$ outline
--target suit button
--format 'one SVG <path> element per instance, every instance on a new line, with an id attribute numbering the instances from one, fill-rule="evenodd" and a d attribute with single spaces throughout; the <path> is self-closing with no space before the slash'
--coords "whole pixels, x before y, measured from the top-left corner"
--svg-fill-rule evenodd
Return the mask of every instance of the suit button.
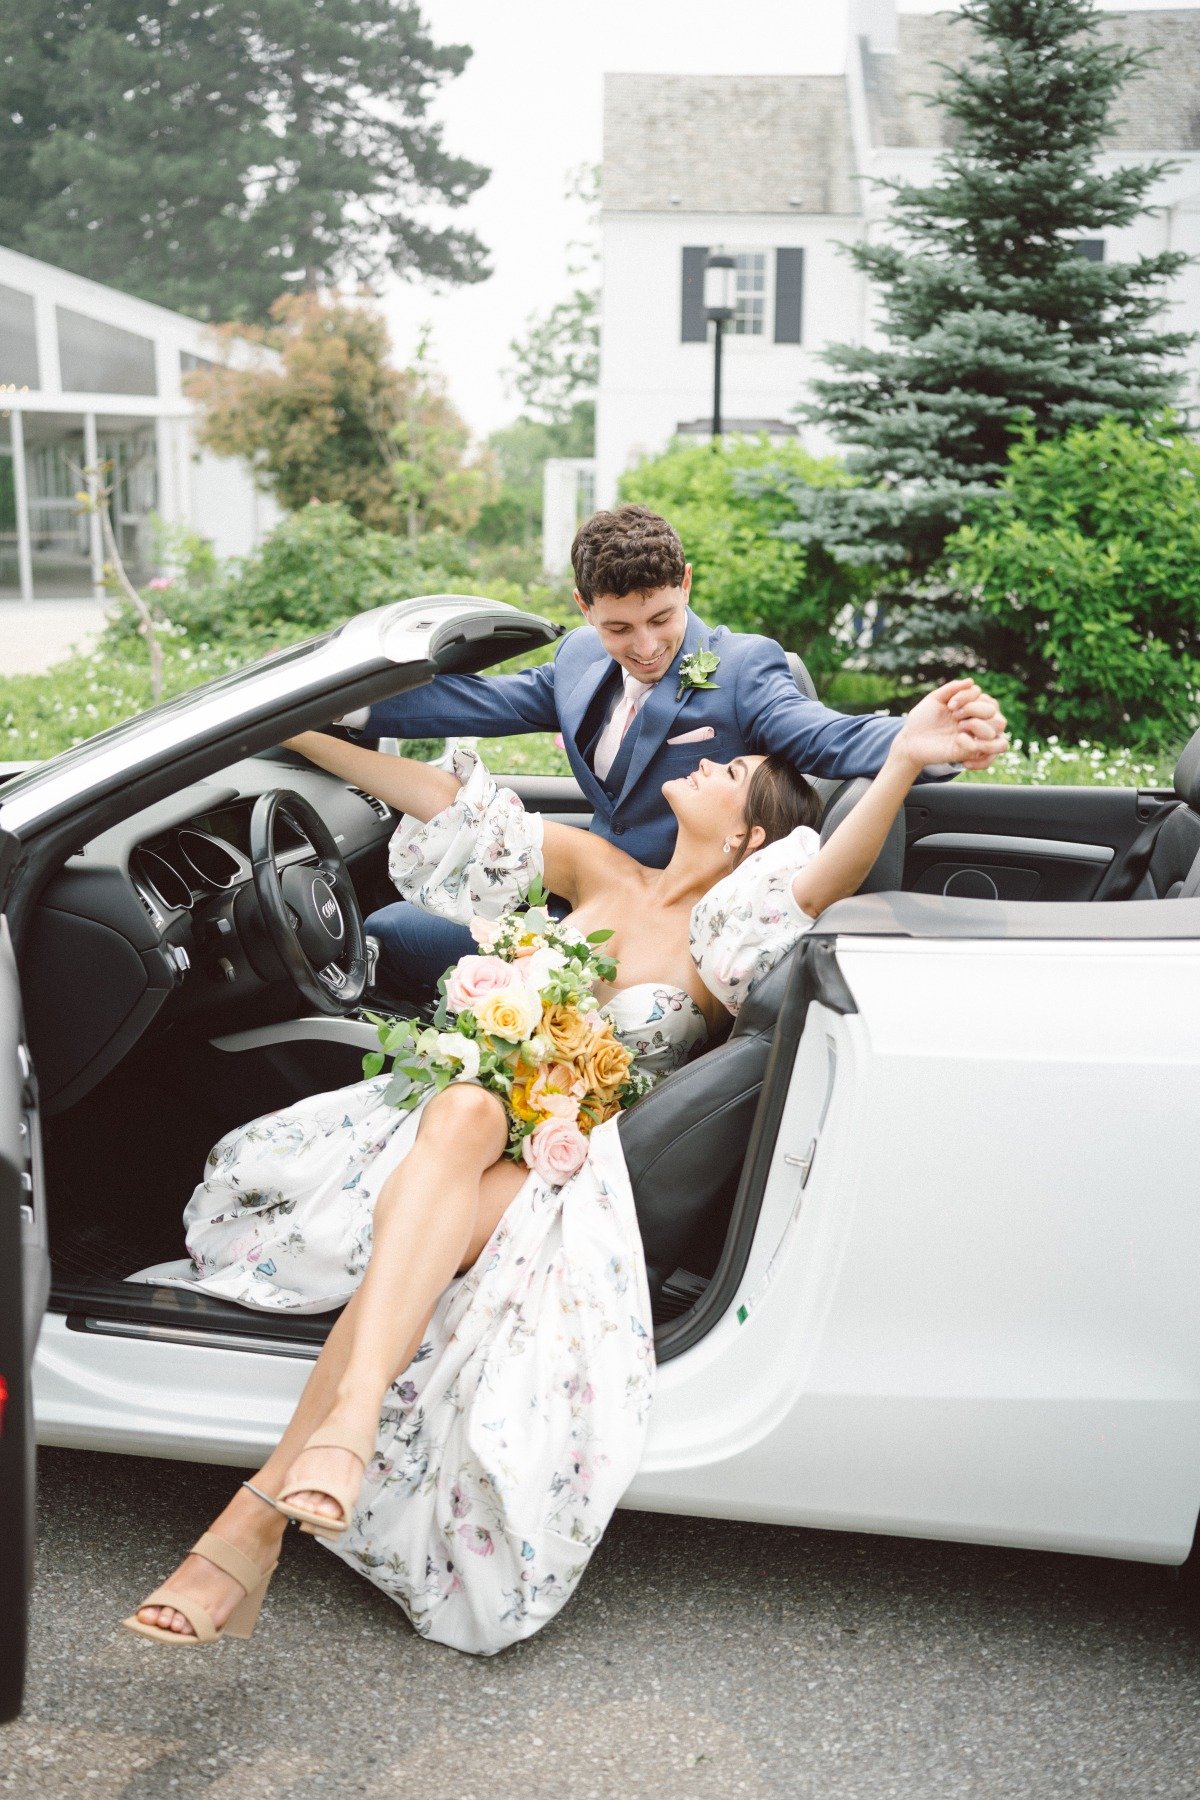
<path id="1" fill-rule="evenodd" d="M 625 827 L 619 823 L 613 823 L 611 827 L 614 836 L 618 836 L 623 835 Z"/>

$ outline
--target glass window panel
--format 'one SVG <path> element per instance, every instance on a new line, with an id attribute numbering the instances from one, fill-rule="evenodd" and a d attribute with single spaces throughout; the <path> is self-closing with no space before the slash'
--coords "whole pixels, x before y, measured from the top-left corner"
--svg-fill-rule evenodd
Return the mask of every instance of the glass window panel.
<path id="1" fill-rule="evenodd" d="M 157 393 L 153 341 L 61 307 L 56 308 L 58 328 L 62 386 L 68 392 L 115 393 L 152 396 Z"/>
<path id="2" fill-rule="evenodd" d="M 106 478 L 111 488 L 110 513 L 122 562 L 135 585 L 142 585 L 154 573 L 155 537 L 153 518 L 158 506 L 157 475 L 157 442 L 154 424 L 145 420 L 101 417 L 97 421 L 97 447 L 101 463 L 109 465 Z"/>
<path id="3" fill-rule="evenodd" d="M 92 593 L 88 518 L 75 499 L 86 462 L 82 416 L 26 412 L 23 416 L 29 517 L 35 598 L 77 598 Z"/>
<path id="4" fill-rule="evenodd" d="M 35 389 L 41 385 L 37 349 L 34 304 L 33 297 L 0 284 L 0 384 Z"/>
<path id="5" fill-rule="evenodd" d="M 765 328 L 766 252 L 742 252 L 735 255 L 735 307 L 732 329 L 735 335 L 762 336 Z"/>
<path id="6" fill-rule="evenodd" d="M 0 414 L 0 599 L 20 598 L 20 591 L 15 483 L 11 420 L 9 416 Z"/>
<path id="7" fill-rule="evenodd" d="M 181 350 L 179 356 L 181 375 L 185 375 L 200 370 L 212 369 L 218 365 L 214 360 Z"/>

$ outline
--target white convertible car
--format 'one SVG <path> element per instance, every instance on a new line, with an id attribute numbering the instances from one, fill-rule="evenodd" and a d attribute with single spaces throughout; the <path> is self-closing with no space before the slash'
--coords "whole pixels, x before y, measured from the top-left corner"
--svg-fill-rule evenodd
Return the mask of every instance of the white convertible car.
<path id="1" fill-rule="evenodd" d="M 949 783 L 916 788 L 863 894 L 834 907 L 748 1001 L 727 1041 L 672 1077 L 621 1121 L 656 1298 L 659 1377 L 646 1456 L 626 1503 L 679 1513 L 1083 1552 L 1178 1565 L 1190 1556 L 1200 1508 L 1200 1202 L 1196 1168 L 1200 1048 L 1200 736 L 1181 758 L 1174 794 Z M 361 915 L 387 898 L 386 848 L 396 821 L 385 806 L 276 747 L 283 737 L 448 670 L 481 669 L 555 636 L 545 622 L 490 601 L 444 596 L 404 601 L 149 712 L 7 782 L 0 790 L 0 1501 L 7 1536 L 0 1571 L 0 1717 L 19 1706 L 32 1508 L 32 1424 L 44 1444 L 251 1465 L 281 1431 L 331 1319 L 265 1316 L 178 1289 L 126 1284 L 131 1271 L 182 1254 L 181 1213 L 209 1145 L 235 1122 L 357 1076 L 367 1027 L 355 1016 L 364 976 Z M 528 804 L 583 825 L 586 805 L 570 780 L 513 778 Z M 829 794 L 827 820 L 854 803 L 862 783 Z M 331 889 L 343 923 L 326 937 Z"/>

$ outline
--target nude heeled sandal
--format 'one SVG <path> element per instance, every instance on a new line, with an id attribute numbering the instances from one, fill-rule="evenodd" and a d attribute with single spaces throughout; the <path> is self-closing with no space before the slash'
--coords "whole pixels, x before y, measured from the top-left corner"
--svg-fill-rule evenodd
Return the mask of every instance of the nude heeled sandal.
<path id="1" fill-rule="evenodd" d="M 164 1585 L 149 1596 L 138 1610 L 155 1605 L 169 1606 L 183 1615 L 192 1627 L 193 1636 L 142 1622 L 135 1613 L 121 1622 L 131 1631 L 159 1642 L 188 1647 L 211 1644 L 223 1637 L 247 1640 L 252 1633 L 277 1562 L 264 1571 L 240 1550 L 211 1532 L 204 1532 L 190 1552 L 201 1555 L 247 1590 L 223 1626 L 216 1627 L 207 1611 L 191 1598 Z"/>
<path id="2" fill-rule="evenodd" d="M 312 1536 L 338 1536 L 347 1529 L 362 1485 L 361 1475 L 354 1485 L 296 1480 L 285 1486 L 277 1497 L 277 1509 L 300 1525 L 300 1529 Z M 375 1452 L 375 1439 L 364 1437 L 357 1442 L 349 1441 L 351 1434 L 344 1428 L 319 1428 L 307 1441 L 300 1455 L 309 1450 L 321 1448 L 335 1448 L 347 1451 L 362 1463 L 364 1473 Z M 288 1504 L 289 1496 L 302 1492 L 318 1492 L 327 1496 L 341 1506 L 342 1518 L 338 1519 Z"/>

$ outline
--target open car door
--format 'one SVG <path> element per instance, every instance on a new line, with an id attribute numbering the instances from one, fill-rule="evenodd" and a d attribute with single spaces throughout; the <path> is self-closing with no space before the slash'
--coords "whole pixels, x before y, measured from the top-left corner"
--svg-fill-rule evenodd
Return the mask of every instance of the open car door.
<path id="1" fill-rule="evenodd" d="M 32 1573 L 34 1522 L 34 1431 L 30 1386 L 31 1363 L 48 1295 L 49 1273 L 35 1083 L 25 1043 L 16 965 L 6 920 L 0 916 L 0 1516 L 5 1524 L 0 1552 L 0 1724 L 13 1718 L 20 1709 L 24 1681 L 28 1605 Z"/>

